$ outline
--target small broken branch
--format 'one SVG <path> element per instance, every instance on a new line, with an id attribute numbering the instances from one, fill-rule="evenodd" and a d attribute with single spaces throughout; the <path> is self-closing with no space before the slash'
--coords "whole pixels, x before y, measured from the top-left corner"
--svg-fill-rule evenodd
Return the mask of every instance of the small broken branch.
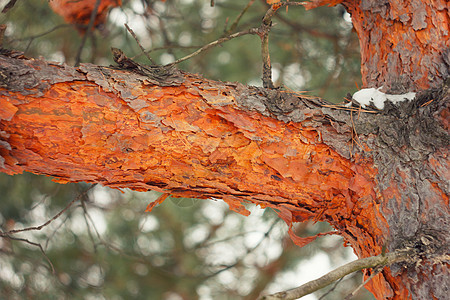
<path id="1" fill-rule="evenodd" d="M 272 74 L 270 58 L 269 49 L 269 33 L 272 26 L 272 18 L 275 14 L 278 9 L 285 6 L 290 5 L 294 5 L 296 6 L 304 4 L 301 2 L 283 2 L 281 3 L 277 3 L 271 6 L 272 7 L 268 10 L 263 18 L 261 26 L 258 29 L 258 34 L 261 39 L 261 53 L 263 65 L 263 74 L 262 79 L 264 88 L 269 88 L 273 89 L 275 87 L 272 81 Z"/>
<path id="2" fill-rule="evenodd" d="M 125 23 L 124 25 L 129 33 L 130 33 L 135 40 L 138 45 L 140 48 L 142 52 L 153 65 L 155 65 L 155 63 L 148 53 L 141 44 L 139 40 L 133 30 Z"/>

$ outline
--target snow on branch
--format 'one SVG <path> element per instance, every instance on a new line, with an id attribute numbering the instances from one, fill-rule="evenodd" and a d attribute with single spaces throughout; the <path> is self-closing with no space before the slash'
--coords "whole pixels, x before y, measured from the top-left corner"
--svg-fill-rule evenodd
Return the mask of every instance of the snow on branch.
<path id="1" fill-rule="evenodd" d="M 380 90 L 382 87 L 379 88 L 370 88 L 362 89 L 354 93 L 352 98 L 364 108 L 372 104 L 378 109 L 380 110 L 384 109 L 385 101 L 389 101 L 395 104 L 402 101 L 409 100 L 413 100 L 417 94 L 413 92 L 409 92 L 404 94 L 397 95 L 382 93 Z"/>

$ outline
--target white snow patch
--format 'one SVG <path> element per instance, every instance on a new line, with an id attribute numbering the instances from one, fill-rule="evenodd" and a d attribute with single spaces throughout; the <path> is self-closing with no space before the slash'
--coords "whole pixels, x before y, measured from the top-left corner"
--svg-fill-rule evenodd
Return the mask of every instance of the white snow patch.
<path id="1" fill-rule="evenodd" d="M 415 99 L 416 93 L 410 92 L 404 94 L 396 95 L 390 94 L 386 94 L 380 91 L 381 87 L 379 88 L 370 88 L 362 89 L 354 93 L 352 98 L 357 102 L 364 108 L 372 103 L 376 108 L 381 110 L 384 109 L 384 102 L 387 100 L 393 103 L 397 103 L 406 100 L 410 100 Z"/>

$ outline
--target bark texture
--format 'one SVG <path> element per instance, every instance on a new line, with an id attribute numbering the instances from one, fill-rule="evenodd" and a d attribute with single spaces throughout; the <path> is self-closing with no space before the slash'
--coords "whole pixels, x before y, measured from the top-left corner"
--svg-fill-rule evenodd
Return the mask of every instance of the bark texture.
<path id="1" fill-rule="evenodd" d="M 343 4 L 352 16 L 353 25 L 359 37 L 361 50 L 361 70 L 364 87 L 384 87 L 383 91 L 393 94 L 401 94 L 407 91 L 417 91 L 439 87 L 450 74 L 450 25 L 449 4 L 448 0 L 435 0 L 431 1 L 413 0 L 408 1 L 390 0 L 315 0 L 305 5 L 309 9 L 317 6 Z"/>
<path id="2" fill-rule="evenodd" d="M 19 53 L 5 53 L 0 58 L 0 171 L 10 174 L 26 171 L 54 176 L 61 182 L 78 181 L 96 182 L 115 188 L 129 188 L 142 191 L 156 190 L 176 196 L 223 199 L 237 212 L 248 214 L 241 202 L 250 202 L 275 209 L 288 224 L 309 220 L 329 222 L 361 258 L 380 254 L 385 246 L 389 252 L 401 248 L 416 248 L 422 257 L 383 271 L 368 284 L 377 299 L 444 299 L 449 284 L 448 267 L 449 232 L 450 228 L 448 201 L 449 188 L 448 143 L 449 90 L 447 86 L 421 93 L 415 101 L 387 107 L 383 112 L 365 112 L 355 108 L 332 107 L 321 100 L 278 91 L 207 80 L 196 75 L 165 70 L 164 75 L 135 71 L 128 71 L 85 64 L 76 68 L 23 58 Z M 316 237 L 295 237 L 290 229 L 291 236 L 298 245 L 304 245 Z"/>

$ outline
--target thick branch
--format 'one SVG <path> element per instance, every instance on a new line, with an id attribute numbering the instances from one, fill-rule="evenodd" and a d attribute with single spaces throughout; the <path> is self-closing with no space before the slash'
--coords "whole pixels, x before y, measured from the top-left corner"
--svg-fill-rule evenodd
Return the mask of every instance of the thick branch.
<path id="1" fill-rule="evenodd" d="M 167 73 L 144 75 L 85 64 L 78 69 L 48 64 L 41 61 L 1 57 L 1 63 L 7 75 L 1 95 L 2 108 L 0 112 L 3 146 L 1 150 L 4 161 L 1 171 L 11 174 L 26 171 L 54 176 L 63 182 L 72 181 L 97 182 L 110 187 L 140 190 L 156 190 L 176 196 L 223 199 L 235 210 L 247 214 L 240 202 L 247 201 L 276 208 L 287 222 L 311 219 L 329 219 L 337 225 L 340 221 L 348 222 L 355 205 L 363 199 L 375 199 L 373 177 L 376 172 L 370 164 L 357 166 L 347 157 L 351 144 L 351 127 L 337 121 L 330 123 L 330 108 L 322 108 L 319 101 L 280 92 L 206 80 L 195 75 L 177 73 L 176 81 Z M 371 220 L 372 210 L 365 210 L 360 216 Z M 169 85 L 163 87 L 154 84 Z"/>

